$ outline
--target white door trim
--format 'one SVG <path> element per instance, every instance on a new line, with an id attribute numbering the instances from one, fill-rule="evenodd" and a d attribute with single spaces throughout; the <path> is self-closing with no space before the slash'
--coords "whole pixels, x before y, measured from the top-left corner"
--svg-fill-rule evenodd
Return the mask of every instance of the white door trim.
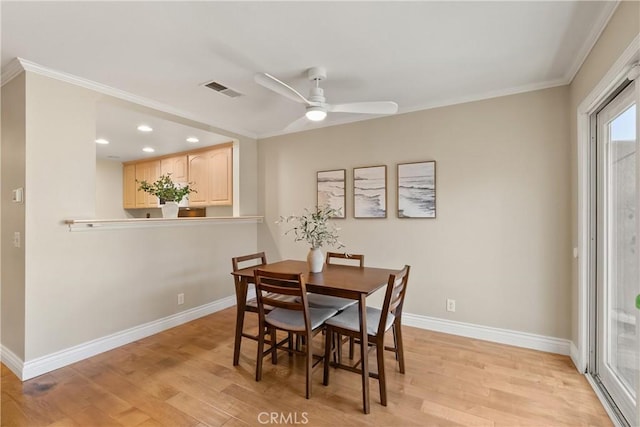
<path id="1" fill-rule="evenodd" d="M 591 203 L 591 197 L 589 183 L 590 116 L 600 104 L 626 77 L 634 62 L 638 61 L 640 54 L 640 33 L 634 39 L 591 92 L 586 96 L 577 108 L 577 143 L 578 203 L 578 228 L 577 232 L 578 240 L 578 349 L 577 358 L 574 362 L 580 372 L 586 372 L 588 358 L 589 326 L 588 320 L 590 271 L 592 266 L 589 254 L 589 244 L 590 232 L 592 225 L 590 221 L 589 210 Z"/>

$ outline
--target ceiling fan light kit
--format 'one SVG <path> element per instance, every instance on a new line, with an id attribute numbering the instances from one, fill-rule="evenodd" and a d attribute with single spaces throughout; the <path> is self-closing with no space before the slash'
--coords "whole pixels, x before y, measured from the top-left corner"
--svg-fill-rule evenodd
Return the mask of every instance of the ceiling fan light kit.
<path id="1" fill-rule="evenodd" d="M 327 114 L 326 110 L 321 107 L 317 106 L 310 106 L 306 108 L 306 112 L 305 115 L 309 120 L 314 121 L 321 121 L 325 119 L 327 115 Z"/>
<path id="2" fill-rule="evenodd" d="M 394 102 L 389 101 L 369 102 L 359 102 L 333 105 L 327 103 L 324 94 L 323 89 L 319 87 L 319 82 L 326 79 L 327 76 L 325 67 L 314 67 L 307 70 L 307 75 L 309 80 L 316 84 L 310 90 L 310 94 L 308 99 L 292 87 L 273 76 L 267 73 L 259 73 L 254 76 L 254 80 L 260 85 L 291 100 L 299 103 L 306 104 L 305 116 L 309 121 L 318 122 L 324 120 L 327 116 L 327 112 L 338 113 L 342 112 L 349 113 L 385 115 L 388 114 L 395 114 L 398 109 L 398 105 Z M 296 128 L 300 122 L 300 118 L 292 123 Z M 292 129 L 290 125 L 284 129 Z"/>

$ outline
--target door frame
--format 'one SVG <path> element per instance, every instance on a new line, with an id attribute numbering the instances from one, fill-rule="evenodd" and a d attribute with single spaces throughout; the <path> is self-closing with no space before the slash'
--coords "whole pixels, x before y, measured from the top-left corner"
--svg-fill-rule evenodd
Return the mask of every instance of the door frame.
<path id="1" fill-rule="evenodd" d="M 571 357 L 576 367 L 580 373 L 586 373 L 591 359 L 589 353 L 589 344 L 591 331 L 589 312 L 593 296 L 591 288 L 594 279 L 593 274 L 595 263 L 595 254 L 592 250 L 591 240 L 595 238 L 595 219 L 592 214 L 591 207 L 594 202 L 595 192 L 591 179 L 593 157 L 592 153 L 593 139 L 591 116 L 600 106 L 620 85 L 627 77 L 633 75 L 638 69 L 632 70 L 633 66 L 640 61 L 640 33 L 633 40 L 590 93 L 583 100 L 579 105 L 577 111 L 577 168 L 578 180 L 577 203 L 578 224 L 577 229 L 577 246 L 574 250 L 574 258 L 577 258 L 578 296 L 577 306 L 578 310 L 578 330 L 577 343 L 571 343 Z M 636 84 L 636 95 L 640 101 L 640 84 Z M 636 111 L 640 117 L 640 107 Z M 638 422 L 640 418 L 632 421 Z"/>

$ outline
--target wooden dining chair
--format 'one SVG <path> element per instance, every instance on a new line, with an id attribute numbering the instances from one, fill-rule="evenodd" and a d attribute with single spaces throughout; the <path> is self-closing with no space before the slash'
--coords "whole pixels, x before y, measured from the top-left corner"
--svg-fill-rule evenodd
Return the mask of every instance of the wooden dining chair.
<path id="1" fill-rule="evenodd" d="M 237 366 L 239 362 L 241 343 L 242 337 L 258 341 L 258 336 L 244 332 L 244 314 L 247 312 L 258 313 L 258 307 L 256 298 L 247 299 L 247 288 L 242 283 L 240 277 L 234 276 L 234 280 L 236 293 L 236 308 L 242 307 L 241 301 L 245 301 L 245 307 L 243 312 L 238 311 L 236 317 L 236 326 L 234 348 L 233 365 Z M 234 272 L 244 268 L 262 266 L 267 264 L 267 259 L 264 252 L 256 253 L 232 258 L 232 267 Z M 265 310 L 268 312 L 273 308 L 266 305 Z"/>
<path id="2" fill-rule="evenodd" d="M 239 357 L 242 337 L 257 340 L 259 336 L 250 334 L 243 332 L 244 318 L 244 313 L 249 312 L 258 313 L 257 300 L 254 298 L 247 300 L 247 289 L 241 282 L 240 277 L 234 276 L 234 281 L 236 293 L 236 306 L 239 310 L 242 305 L 242 301 L 246 301 L 244 306 L 245 308 L 243 312 L 238 311 L 236 318 L 236 326 L 234 346 L 233 366 L 239 365 Z M 266 265 L 267 263 L 266 253 L 262 252 L 232 258 L 232 267 L 234 272 L 244 268 Z"/>
<path id="3" fill-rule="evenodd" d="M 357 304 L 356 300 L 332 296 L 309 293 L 308 298 L 310 307 L 329 308 L 335 309 L 340 312 L 351 306 Z M 364 254 L 353 254 L 333 252 L 326 252 L 326 265 L 333 264 L 356 266 L 360 268 L 364 267 Z M 353 360 L 354 354 L 354 341 L 351 337 L 349 340 L 349 358 Z M 337 353 L 337 359 L 341 361 L 342 355 L 342 345 L 339 345 Z M 337 341 L 342 343 L 342 337 L 336 336 Z"/>
<path id="4" fill-rule="evenodd" d="M 256 381 L 260 381 L 262 377 L 263 358 L 271 353 L 273 363 L 277 363 L 277 352 L 279 348 L 292 353 L 305 355 L 306 361 L 306 399 L 311 397 L 313 361 L 312 342 L 313 337 L 324 328 L 325 321 L 336 314 L 337 310 L 322 308 L 310 308 L 307 299 L 306 284 L 302 273 L 284 273 L 270 272 L 256 269 L 254 273 L 258 306 L 259 328 L 256 370 Z M 289 334 L 289 344 L 291 344 L 291 335 L 295 334 L 304 338 L 305 346 L 304 350 L 300 350 L 291 346 L 285 347 L 277 343 L 276 330 L 283 330 Z M 269 330 L 272 339 L 270 348 L 266 351 L 264 349 L 266 330 Z M 268 306 L 274 307 L 269 313 L 264 307 Z"/>
<path id="5" fill-rule="evenodd" d="M 399 362 L 401 374 L 405 372 L 404 357 L 401 328 L 401 315 L 409 276 L 410 266 L 406 265 L 400 272 L 390 275 L 387 286 L 382 309 L 367 307 L 366 313 L 368 342 L 366 345 L 375 347 L 377 359 L 378 373 L 368 373 L 372 377 L 378 379 L 379 383 L 381 404 L 387 406 L 386 381 L 384 363 L 384 349 L 393 349 Z M 357 338 L 360 334 L 359 317 L 359 311 L 356 306 L 350 308 L 326 321 L 325 358 L 323 384 L 328 386 L 329 380 L 329 364 L 331 352 L 335 350 L 332 337 L 336 334 Z M 395 348 L 385 347 L 384 340 L 385 334 L 389 329 L 393 329 L 395 341 Z M 343 365 L 339 360 L 334 366 L 362 374 L 362 370 L 357 368 L 361 361 L 352 366 Z"/>
<path id="6" fill-rule="evenodd" d="M 346 260 L 348 263 L 348 265 L 353 265 L 352 261 L 358 261 L 359 267 L 364 267 L 364 255 L 362 254 L 336 253 L 338 252 L 326 252 L 326 264 L 336 263 L 335 260 Z"/>

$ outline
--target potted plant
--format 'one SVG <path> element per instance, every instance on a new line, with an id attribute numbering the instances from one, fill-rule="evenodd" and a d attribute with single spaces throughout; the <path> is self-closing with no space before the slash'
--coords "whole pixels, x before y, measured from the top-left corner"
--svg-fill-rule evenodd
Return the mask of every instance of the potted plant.
<path id="1" fill-rule="evenodd" d="M 321 250 L 322 246 L 332 246 L 339 249 L 345 246 L 338 239 L 338 228 L 333 224 L 328 221 L 334 217 L 341 216 L 341 209 L 334 209 L 328 206 L 320 206 L 313 210 L 305 209 L 304 215 L 293 215 L 285 217 L 280 217 L 279 223 L 294 223 L 293 227 L 285 232 L 285 235 L 293 232 L 295 241 L 305 241 L 310 244 L 310 249 L 307 259 L 311 273 L 317 273 L 322 271 L 324 263 L 324 256 Z"/>
<path id="2" fill-rule="evenodd" d="M 193 192 L 197 192 L 188 184 L 177 184 L 172 181 L 170 177 L 171 173 L 161 175 L 155 182 L 150 184 L 145 180 L 140 181 L 136 180 L 140 184 L 138 189 L 159 198 L 164 218 L 177 218 L 179 209 L 178 205 L 184 197 Z"/>

